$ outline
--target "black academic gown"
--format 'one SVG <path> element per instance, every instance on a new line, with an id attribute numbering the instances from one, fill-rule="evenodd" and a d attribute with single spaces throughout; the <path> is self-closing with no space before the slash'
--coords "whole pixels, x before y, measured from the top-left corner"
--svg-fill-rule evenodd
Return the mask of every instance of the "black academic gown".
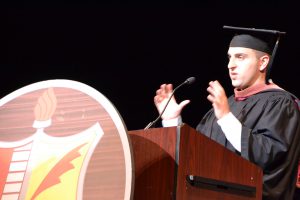
<path id="1" fill-rule="evenodd" d="M 298 108 L 295 103 L 294 99 L 288 93 L 283 90 L 272 89 L 263 91 L 257 94 L 253 95 L 242 101 L 236 101 L 232 95 L 229 99 L 230 109 L 233 114 L 242 123 L 241 148 L 241 152 L 236 151 L 229 141 L 226 138 L 219 125 L 212 109 L 206 114 L 197 127 L 198 131 L 204 134 L 222 145 L 261 167 L 263 170 L 263 200 L 291 200 L 294 192 L 295 186 L 297 167 L 300 149 L 300 113 Z"/>

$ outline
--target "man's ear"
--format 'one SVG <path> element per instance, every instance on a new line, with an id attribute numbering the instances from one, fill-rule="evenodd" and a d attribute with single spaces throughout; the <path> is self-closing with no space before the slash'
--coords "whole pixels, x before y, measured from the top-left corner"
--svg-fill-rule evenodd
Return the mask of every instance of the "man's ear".
<path id="1" fill-rule="evenodd" d="M 260 65 L 259 70 L 262 71 L 266 70 L 269 62 L 270 60 L 270 56 L 266 55 L 262 55 L 264 56 L 260 57 Z"/>

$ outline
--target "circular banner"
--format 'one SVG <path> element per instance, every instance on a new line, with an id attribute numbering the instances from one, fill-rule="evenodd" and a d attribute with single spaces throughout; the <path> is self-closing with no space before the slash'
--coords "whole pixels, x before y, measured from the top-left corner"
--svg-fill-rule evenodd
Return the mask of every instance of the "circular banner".
<path id="1" fill-rule="evenodd" d="M 116 108 L 104 95 L 89 86 L 82 83 L 70 80 L 49 80 L 31 84 L 13 92 L 0 100 L 0 194 L 1 200 L 15 200 L 19 199 L 30 200 L 64 200 L 99 199 L 104 200 L 133 199 L 133 169 L 134 165 L 126 127 Z"/>

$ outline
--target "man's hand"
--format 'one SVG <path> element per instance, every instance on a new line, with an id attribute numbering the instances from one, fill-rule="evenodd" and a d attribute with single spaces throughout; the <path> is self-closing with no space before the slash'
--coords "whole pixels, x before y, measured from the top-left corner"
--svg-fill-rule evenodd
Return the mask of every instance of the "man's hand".
<path id="1" fill-rule="evenodd" d="M 215 114 L 218 120 L 219 119 L 220 119 L 224 116 L 230 112 L 229 104 L 228 103 L 228 99 L 225 93 L 225 91 L 224 89 L 218 81 L 210 81 L 207 90 L 209 92 L 209 96 L 208 94 L 207 99 L 211 102 L 214 109 Z"/>
<path id="2" fill-rule="evenodd" d="M 154 102 L 159 114 L 161 114 L 171 95 L 172 95 L 173 89 L 173 85 L 171 84 L 162 84 L 158 90 L 156 91 L 156 95 L 154 98 Z M 174 96 L 173 96 L 170 101 L 165 111 L 162 116 L 162 119 L 165 120 L 173 119 L 179 117 L 183 108 L 191 101 L 189 100 L 185 100 L 178 104 L 177 103 Z"/>

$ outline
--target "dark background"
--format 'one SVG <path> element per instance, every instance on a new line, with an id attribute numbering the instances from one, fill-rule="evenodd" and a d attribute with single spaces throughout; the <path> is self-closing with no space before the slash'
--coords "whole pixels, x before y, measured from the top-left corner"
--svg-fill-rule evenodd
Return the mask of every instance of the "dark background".
<path id="1" fill-rule="evenodd" d="M 299 27 L 300 22 L 299 11 L 294 3 L 282 0 L 274 1 L 207 1 L 203 0 L 195 1 L 174 0 L 162 1 L 92 1 L 51 1 L 7 3 L 1 3 L 0 10 L 0 18 L 1 32 L 0 37 L 1 97 L 29 84 L 50 79 L 67 79 L 79 81 L 93 87 L 107 97 L 115 106 L 124 120 L 128 130 L 142 129 L 151 121 L 157 117 L 157 112 L 152 101 L 156 90 L 163 83 L 172 83 L 176 86 L 190 76 L 196 77 L 197 81 L 192 85 L 177 90 L 176 97 L 178 101 L 189 99 L 193 102 L 185 108 L 182 114 L 185 122 L 192 126 L 196 125 L 201 118 L 211 106 L 206 99 L 207 94 L 206 89 L 209 80 L 218 80 L 223 84 L 228 95 L 233 94 L 227 71 L 227 46 L 230 38 L 221 27 L 225 25 L 273 29 L 288 32 L 281 40 L 271 75 L 272 80 L 282 87 L 299 96 L 297 68 L 300 51 Z"/>

